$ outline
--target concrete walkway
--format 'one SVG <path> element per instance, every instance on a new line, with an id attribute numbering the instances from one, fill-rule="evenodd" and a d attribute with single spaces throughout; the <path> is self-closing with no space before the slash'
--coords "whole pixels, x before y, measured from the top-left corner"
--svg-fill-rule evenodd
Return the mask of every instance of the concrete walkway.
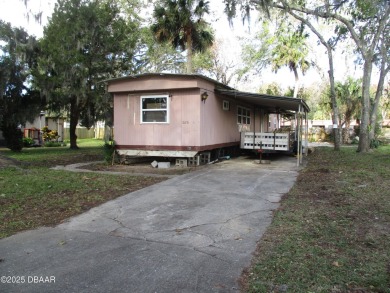
<path id="1" fill-rule="evenodd" d="M 238 280 L 243 269 L 249 265 L 257 242 L 272 220 L 272 211 L 278 207 L 281 196 L 291 188 L 297 176 L 296 159 L 292 157 L 282 157 L 268 165 L 253 164 L 253 160 L 242 158 L 227 161 L 183 175 L 126 195 L 95 208 L 56 227 L 47 227 L 22 233 L 0 240 L 0 275 L 14 278 L 2 278 L 0 292 L 182 292 L 239 292 Z M 20 283 L 6 285 L 7 281 Z"/>
<path id="2" fill-rule="evenodd" d="M 96 162 L 82 163 L 77 163 L 64 166 L 57 166 L 50 169 L 55 170 L 60 170 L 73 172 L 82 173 L 95 173 L 102 174 L 121 175 L 140 176 L 157 177 L 172 178 L 176 176 L 176 175 L 157 174 L 151 173 L 131 173 L 127 172 L 109 171 L 98 171 L 86 169 L 83 169 L 82 167 L 96 163 L 101 163 L 104 161 L 94 161 Z"/>

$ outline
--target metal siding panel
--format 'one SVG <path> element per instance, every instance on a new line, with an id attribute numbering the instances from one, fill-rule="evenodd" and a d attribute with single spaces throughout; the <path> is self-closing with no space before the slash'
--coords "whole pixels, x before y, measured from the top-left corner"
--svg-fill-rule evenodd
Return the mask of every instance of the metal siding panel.
<path id="1" fill-rule="evenodd" d="M 199 102 L 200 98 L 199 94 L 199 90 L 195 90 L 185 93 L 184 91 L 181 96 L 181 119 L 180 124 L 182 145 L 193 146 L 200 146 L 200 104 Z"/>
<path id="2" fill-rule="evenodd" d="M 231 100 L 230 111 L 225 111 L 222 107 L 223 99 L 215 96 L 214 93 L 209 93 L 209 96 L 205 103 L 201 102 L 202 115 L 201 132 L 201 145 L 210 145 L 226 143 L 233 142 L 240 142 L 240 134 L 238 130 L 236 119 L 236 105 Z"/>
<path id="3" fill-rule="evenodd" d="M 199 109 L 195 109 L 197 104 L 194 100 L 198 96 L 194 90 L 178 90 L 172 92 L 169 104 L 169 124 L 140 124 L 140 95 L 136 94 L 132 95 L 128 98 L 128 94 L 116 94 L 114 98 L 114 133 L 115 139 L 118 145 L 137 145 L 184 146 L 188 145 L 193 146 L 199 146 Z M 183 118 L 184 122 L 189 121 L 183 124 Z"/>
<path id="4" fill-rule="evenodd" d="M 161 77 L 156 76 L 156 77 L 141 78 L 124 80 L 110 81 L 108 85 L 108 92 L 127 92 L 154 91 L 163 91 L 179 89 L 193 88 L 197 87 L 198 83 L 196 79 L 182 78 L 168 78 L 163 76 Z"/>

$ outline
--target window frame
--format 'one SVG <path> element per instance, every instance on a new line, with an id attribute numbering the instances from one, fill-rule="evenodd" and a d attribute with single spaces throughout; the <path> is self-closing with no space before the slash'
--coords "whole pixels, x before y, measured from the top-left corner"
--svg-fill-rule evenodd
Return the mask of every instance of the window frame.
<path id="1" fill-rule="evenodd" d="M 144 95 L 140 96 L 140 124 L 169 124 L 170 122 L 170 99 L 168 94 L 162 94 L 158 95 Z M 143 108 L 143 99 L 157 99 L 160 98 L 166 98 L 166 108 L 146 109 Z M 143 113 L 146 112 L 158 112 L 156 111 L 162 112 L 160 111 L 165 111 L 166 113 L 166 121 L 143 121 Z"/>
<path id="2" fill-rule="evenodd" d="M 248 108 L 241 106 L 237 106 L 237 124 L 246 125 L 251 125 L 251 110 Z M 244 122 L 245 120 L 245 124 Z"/>
<path id="3" fill-rule="evenodd" d="M 226 100 L 223 100 L 222 103 L 222 109 L 225 111 L 230 111 L 230 101 Z"/>

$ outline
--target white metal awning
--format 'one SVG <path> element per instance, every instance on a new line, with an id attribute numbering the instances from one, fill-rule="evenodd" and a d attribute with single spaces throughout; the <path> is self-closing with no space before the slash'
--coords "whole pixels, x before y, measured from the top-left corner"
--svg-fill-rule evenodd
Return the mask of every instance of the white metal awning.
<path id="1" fill-rule="evenodd" d="M 291 111 L 297 112 L 300 111 L 309 113 L 310 109 L 304 100 L 297 98 L 260 94 L 245 92 L 238 91 L 233 89 L 217 89 L 214 91 L 218 94 L 229 97 L 230 99 L 239 101 L 254 105 L 266 109 L 270 113 L 281 113 Z"/>

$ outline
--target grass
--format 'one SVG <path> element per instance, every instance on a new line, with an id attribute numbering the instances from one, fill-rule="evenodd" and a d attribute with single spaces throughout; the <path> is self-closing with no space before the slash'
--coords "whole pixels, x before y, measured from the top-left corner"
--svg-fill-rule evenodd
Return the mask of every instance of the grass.
<path id="1" fill-rule="evenodd" d="M 78 162 L 85 162 L 99 160 L 104 160 L 103 141 L 95 140 L 79 140 L 80 150 L 71 150 L 67 147 L 53 148 L 40 148 L 24 149 L 19 153 L 15 153 L 5 150 L 0 151 L 2 155 L 23 163 L 0 168 L 0 239 L 27 229 L 32 229 L 42 226 L 49 226 L 57 224 L 70 217 L 78 214 L 107 201 L 166 179 L 162 178 L 133 176 L 127 175 L 122 176 L 88 173 L 76 173 L 57 170 L 52 170 L 48 168 L 57 165 L 65 165 Z"/>
<path id="2" fill-rule="evenodd" d="M 383 146 L 367 154 L 356 153 L 355 148 L 343 148 L 339 153 L 330 148 L 321 148 L 310 155 L 307 167 L 299 174 L 296 184 L 283 199 L 280 207 L 275 213 L 273 222 L 259 243 L 252 265 L 242 277 L 245 292 L 390 292 L 390 146 Z"/>
<path id="3" fill-rule="evenodd" d="M 279 209 L 275 213 L 273 223 L 261 239 L 251 266 L 243 275 L 242 284 L 245 292 L 390 292 L 390 146 L 383 146 L 367 154 L 357 154 L 354 148 L 344 148 L 339 152 L 335 152 L 330 148 L 320 148 L 310 155 L 307 167 L 300 172 L 296 184 L 288 194 L 284 196 Z M 89 173 L 82 174 L 62 171 L 52 171 L 48 167 L 86 161 L 102 160 L 104 156 L 102 140 L 79 140 L 80 150 L 74 151 L 67 147 L 24 149 L 20 154 L 4 150 L 0 153 L 24 164 L 0 168 L 0 238 L 9 236 L 20 231 L 46 225 L 55 225 L 70 217 L 111 199 L 160 181 L 165 179 L 151 177 L 117 176 Z"/>
<path id="4" fill-rule="evenodd" d="M 103 149 L 104 141 L 97 139 L 80 139 L 76 142 L 80 148 L 79 150 L 71 150 L 69 146 L 59 147 L 49 147 L 27 148 L 23 148 L 21 152 L 13 152 L 7 149 L 2 149 L 0 153 L 10 158 L 35 166 L 44 166 L 48 167 L 56 165 L 65 165 L 71 163 L 76 163 L 96 160 L 96 161 L 104 159 Z"/>

